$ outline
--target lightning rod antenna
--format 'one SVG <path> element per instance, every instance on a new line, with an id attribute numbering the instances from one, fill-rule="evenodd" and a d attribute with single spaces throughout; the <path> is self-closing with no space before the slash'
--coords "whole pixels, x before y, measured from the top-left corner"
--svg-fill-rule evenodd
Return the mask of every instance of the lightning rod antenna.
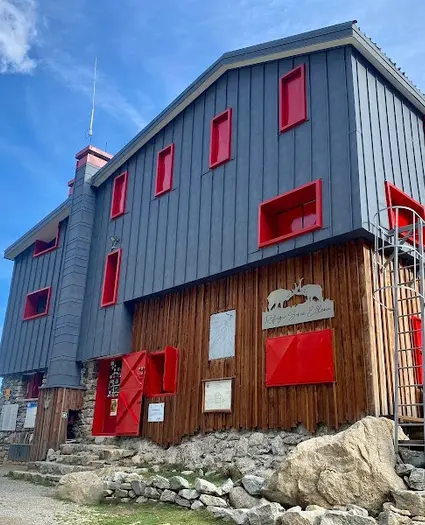
<path id="1" fill-rule="evenodd" d="M 88 133 L 89 137 L 89 141 L 91 144 L 91 140 L 93 133 L 93 123 L 94 119 L 95 103 L 96 88 L 97 66 L 97 57 L 95 57 L 94 62 L 94 69 L 93 86 L 93 90 L 92 105 L 90 121 Z"/>

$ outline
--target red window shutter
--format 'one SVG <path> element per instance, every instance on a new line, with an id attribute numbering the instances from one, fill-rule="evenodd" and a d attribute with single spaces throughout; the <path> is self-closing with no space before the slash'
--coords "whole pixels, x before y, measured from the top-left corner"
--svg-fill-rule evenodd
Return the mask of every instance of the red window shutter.
<path id="1" fill-rule="evenodd" d="M 227 110 L 213 118 L 211 124 L 210 151 L 210 170 L 231 159 L 231 142 L 232 120 L 232 109 L 228 108 Z"/>
<path id="2" fill-rule="evenodd" d="M 163 388 L 164 392 L 169 393 L 176 393 L 177 389 L 178 360 L 179 354 L 178 349 L 170 346 L 166 346 L 165 351 L 165 364 L 164 369 Z"/>
<path id="3" fill-rule="evenodd" d="M 107 307 L 116 304 L 118 297 L 118 292 L 120 272 L 122 252 L 122 249 L 118 249 L 108 254 L 106 257 L 103 286 L 102 287 L 101 307 Z"/>
<path id="4" fill-rule="evenodd" d="M 132 353 L 122 357 L 122 367 L 119 396 L 118 399 L 118 408 L 116 426 L 116 435 L 121 436 L 139 436 L 142 401 L 144 390 L 146 371 L 146 351 Z"/>
<path id="5" fill-rule="evenodd" d="M 127 192 L 128 173 L 127 171 L 117 176 L 114 180 L 112 195 L 110 218 L 113 219 L 125 213 L 126 198 Z"/>
<path id="6" fill-rule="evenodd" d="M 280 97 L 280 131 L 284 132 L 307 120 L 307 101 L 306 97 L 305 64 L 303 64 L 284 75 L 280 80 L 279 99 Z"/>
<path id="7" fill-rule="evenodd" d="M 266 339 L 266 387 L 327 383 L 335 382 L 333 357 L 332 336 L 332 329 Z"/>
<path id="8" fill-rule="evenodd" d="M 415 368 L 416 383 L 422 385 L 423 383 L 423 371 L 422 364 L 423 366 L 422 333 L 422 323 L 420 318 L 416 316 L 412 316 L 411 321 L 413 333 L 414 355 L 414 364 L 419 368 Z"/>
<path id="9" fill-rule="evenodd" d="M 174 158 L 174 150 L 175 148 L 174 143 L 172 143 L 158 153 L 157 164 L 156 178 L 155 191 L 155 196 L 157 197 L 168 191 L 172 189 L 173 176 Z"/>

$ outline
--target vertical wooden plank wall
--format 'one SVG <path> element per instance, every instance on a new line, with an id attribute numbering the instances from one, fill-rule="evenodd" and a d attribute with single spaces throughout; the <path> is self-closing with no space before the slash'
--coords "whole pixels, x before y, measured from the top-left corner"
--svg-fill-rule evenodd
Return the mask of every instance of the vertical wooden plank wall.
<path id="1" fill-rule="evenodd" d="M 40 389 L 39 393 L 37 413 L 34 430 L 34 437 L 31 452 L 31 460 L 34 461 L 46 458 L 47 451 L 51 448 L 58 450 L 60 444 L 65 443 L 67 432 L 67 418 L 62 418 L 62 413 L 71 410 L 82 410 L 83 404 L 84 390 L 80 390 L 64 388 L 55 388 L 51 389 Z"/>
<path id="2" fill-rule="evenodd" d="M 334 427 L 357 420 L 372 411 L 372 393 L 367 380 L 370 364 L 368 322 L 363 312 L 366 290 L 363 243 L 359 241 L 339 246 L 332 246 L 309 255 L 293 258 L 142 302 L 135 306 L 132 351 L 146 350 L 150 352 L 163 349 L 167 344 L 180 348 L 180 358 L 177 396 L 144 399 L 142 423 L 142 435 L 164 445 L 179 442 L 183 436 L 195 433 L 223 429 L 284 428 L 288 429 L 301 423 L 311 430 L 321 423 Z M 311 385 L 292 387 L 265 388 L 265 343 L 267 338 L 316 330 L 333 328 L 336 384 Z M 321 284 L 325 297 L 335 301 L 335 318 L 262 331 L 262 313 L 266 308 L 268 294 L 278 288 L 292 289 L 302 276 L 306 283 Z M 236 308 L 236 346 L 234 358 L 208 361 L 210 318 L 211 314 Z M 233 410 L 231 414 L 202 414 L 202 380 L 234 376 L 233 399 Z M 165 423 L 147 423 L 147 403 L 165 401 Z M 290 304 L 294 304 L 301 298 L 293 298 Z"/>

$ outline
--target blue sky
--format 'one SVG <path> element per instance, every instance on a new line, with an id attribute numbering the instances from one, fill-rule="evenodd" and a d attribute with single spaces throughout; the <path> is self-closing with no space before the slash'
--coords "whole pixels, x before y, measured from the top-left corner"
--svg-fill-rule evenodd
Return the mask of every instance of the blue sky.
<path id="1" fill-rule="evenodd" d="M 74 176 L 74 154 L 88 144 L 87 133 L 90 112 L 93 59 L 98 56 L 97 106 L 94 129 L 93 144 L 112 153 L 116 152 L 206 68 L 224 52 L 234 49 L 345 21 L 356 19 L 361 27 L 408 75 L 418 87 L 425 91 L 425 38 L 423 29 L 425 2 L 421 0 L 217 0 L 210 2 L 199 0 L 122 0 L 118 2 L 110 0 L 0 0 L 0 188 L 2 216 L 0 223 L 0 252 L 66 198 L 68 181 Z M 13 263 L 0 258 L 0 329 L 6 307 Z"/>

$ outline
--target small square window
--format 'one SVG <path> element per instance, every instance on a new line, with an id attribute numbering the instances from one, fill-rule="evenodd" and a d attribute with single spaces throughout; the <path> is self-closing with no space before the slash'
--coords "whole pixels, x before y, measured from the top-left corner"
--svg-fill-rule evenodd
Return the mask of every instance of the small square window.
<path id="1" fill-rule="evenodd" d="M 281 77 L 280 82 L 279 96 L 280 100 L 279 116 L 280 124 L 280 131 L 284 132 L 307 120 L 307 103 L 306 96 L 305 73 L 305 64 L 303 64 Z"/>
<path id="2" fill-rule="evenodd" d="M 118 296 L 118 292 L 120 269 L 121 263 L 122 249 L 107 254 L 106 260 L 102 292 L 101 307 L 107 307 L 116 304 Z"/>
<path id="3" fill-rule="evenodd" d="M 127 189 L 128 175 L 127 171 L 115 177 L 113 184 L 112 198 L 111 207 L 110 218 L 114 219 L 120 216 L 125 213 L 126 199 Z"/>
<path id="4" fill-rule="evenodd" d="M 164 351 L 158 352 L 153 352 L 148 355 L 147 370 L 147 376 L 146 393 L 147 397 L 152 397 L 173 394 L 177 392 L 178 355 L 178 349 L 170 346 L 167 346 Z"/>
<path id="5" fill-rule="evenodd" d="M 266 339 L 266 387 L 281 386 L 289 386 L 310 384 L 331 383 L 335 381 L 333 355 L 332 329 L 323 330 Z"/>
<path id="6" fill-rule="evenodd" d="M 230 108 L 212 119 L 211 127 L 210 148 L 210 169 L 216 168 L 218 166 L 231 159 L 231 143 L 232 121 L 232 109 Z"/>
<path id="7" fill-rule="evenodd" d="M 400 236 L 404 237 L 408 235 L 408 227 L 411 226 L 418 221 L 417 214 L 421 219 L 425 220 L 425 207 L 410 196 L 389 182 L 385 182 L 385 187 L 386 199 L 388 208 L 389 224 L 390 229 L 394 229 L 396 225 L 399 228 L 406 228 L 405 232 L 401 231 Z M 418 240 L 418 232 L 416 229 L 416 244 Z M 413 240 L 413 234 L 409 236 L 409 240 Z"/>
<path id="8" fill-rule="evenodd" d="M 234 310 L 212 314 L 210 318 L 209 358 L 209 360 L 219 359 L 233 357 L 235 356 L 235 344 L 236 322 L 236 311 Z"/>
<path id="9" fill-rule="evenodd" d="M 34 248 L 33 257 L 37 257 L 45 254 L 51 251 L 57 249 L 59 241 L 59 237 L 60 225 L 58 225 L 57 230 L 55 237 L 50 237 L 50 238 L 46 236 L 47 238 L 43 240 L 39 239 L 35 241 Z"/>
<path id="10" fill-rule="evenodd" d="M 174 143 L 172 143 L 158 153 L 157 164 L 156 178 L 155 191 L 155 196 L 157 197 L 168 191 L 172 189 L 173 178 L 174 156 Z"/>
<path id="11" fill-rule="evenodd" d="M 322 185 L 320 179 L 289 192 L 276 197 L 262 203 L 259 208 L 259 248 L 284 241 L 290 238 L 322 228 Z"/>
<path id="12" fill-rule="evenodd" d="M 51 292 L 51 286 L 31 293 L 27 295 L 25 301 L 24 313 L 23 320 L 29 320 L 37 318 L 44 316 L 48 314 Z"/>

